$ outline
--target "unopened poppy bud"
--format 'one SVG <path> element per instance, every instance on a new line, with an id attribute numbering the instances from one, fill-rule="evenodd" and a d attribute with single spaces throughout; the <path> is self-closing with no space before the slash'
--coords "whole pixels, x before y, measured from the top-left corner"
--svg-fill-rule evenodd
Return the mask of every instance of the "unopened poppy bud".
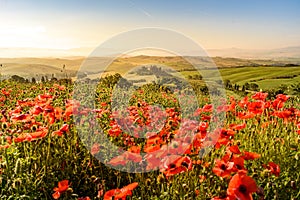
<path id="1" fill-rule="evenodd" d="M 157 183 L 159 184 L 163 182 L 164 180 L 164 176 L 160 174 L 157 178 Z"/>
<path id="2" fill-rule="evenodd" d="M 7 123 L 3 123 L 2 126 L 2 127 L 4 130 L 7 129 L 8 126 Z"/>
<path id="3" fill-rule="evenodd" d="M 291 185 L 292 189 L 296 189 L 296 185 L 295 181 L 291 181 Z"/>
<path id="4" fill-rule="evenodd" d="M 149 178 L 147 178 L 145 182 L 146 185 L 150 185 L 151 183 L 151 179 Z"/>
<path id="5" fill-rule="evenodd" d="M 73 189 L 69 187 L 67 190 L 67 192 L 72 193 L 73 193 Z"/>
<path id="6" fill-rule="evenodd" d="M 21 172 L 21 160 L 19 157 L 16 162 L 15 169 L 14 168 L 14 173 L 17 174 L 20 172 Z"/>

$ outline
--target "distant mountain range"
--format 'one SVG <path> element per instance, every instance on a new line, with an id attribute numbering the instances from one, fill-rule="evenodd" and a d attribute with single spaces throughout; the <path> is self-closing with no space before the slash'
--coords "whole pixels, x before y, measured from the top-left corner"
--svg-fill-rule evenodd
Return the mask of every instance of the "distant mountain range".
<path id="1" fill-rule="evenodd" d="M 295 47 L 290 47 L 274 49 L 267 50 L 263 49 L 251 50 L 234 48 L 222 49 L 211 49 L 207 50 L 208 54 L 211 56 L 216 57 L 214 56 L 225 57 L 245 58 L 248 59 L 273 59 L 278 60 L 291 58 L 295 58 L 299 59 L 300 57 L 300 46 L 293 46 Z"/>
<path id="2" fill-rule="evenodd" d="M 300 58 L 300 46 L 293 46 L 295 47 L 290 47 L 274 49 L 241 49 L 237 48 L 215 49 L 207 49 L 206 51 L 210 57 L 240 58 L 247 59 L 261 59 L 284 60 L 294 59 L 299 60 Z M 77 57 L 85 57 L 89 56 L 94 49 L 90 47 L 81 48 L 67 49 L 66 50 L 60 49 L 48 49 L 26 48 L 0 48 L 0 57 L 5 58 L 32 57 L 57 57 L 61 58 L 70 57 L 68 58 Z M 114 56 L 122 53 L 112 49 L 107 49 L 106 54 L 100 56 Z M 185 56 L 194 56 L 196 52 L 190 51 L 185 51 Z M 164 56 L 162 55 L 156 55 L 159 56 Z"/>

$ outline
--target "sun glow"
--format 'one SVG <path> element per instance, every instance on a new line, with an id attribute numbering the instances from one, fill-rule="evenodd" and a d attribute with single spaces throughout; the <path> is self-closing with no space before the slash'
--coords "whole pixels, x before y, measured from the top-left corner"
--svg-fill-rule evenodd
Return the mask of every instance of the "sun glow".
<path id="1" fill-rule="evenodd" d="M 70 39 L 64 38 L 55 38 L 50 35 L 47 31 L 46 27 L 42 26 L 13 26 L 9 27 L 0 27 L 0 48 L 27 48 L 60 49 L 65 50 L 76 47 L 72 45 Z"/>

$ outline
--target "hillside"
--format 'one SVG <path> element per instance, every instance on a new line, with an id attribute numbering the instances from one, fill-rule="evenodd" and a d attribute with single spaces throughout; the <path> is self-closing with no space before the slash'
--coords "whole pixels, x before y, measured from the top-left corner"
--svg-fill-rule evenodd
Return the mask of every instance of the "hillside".
<path id="1" fill-rule="evenodd" d="M 63 58 L 0 58 L 0 64 L 2 64 L 1 73 L 5 78 L 14 75 L 19 75 L 25 77 L 25 78 L 45 76 L 50 77 L 54 76 L 59 78 L 64 77 L 76 77 L 76 73 L 82 65 L 84 67 L 81 71 L 95 77 L 101 73 L 105 66 L 109 66 L 105 71 L 111 73 L 116 72 L 124 74 L 134 67 L 149 64 L 163 65 L 174 68 L 175 70 L 182 71 L 191 70 L 192 68 L 188 62 L 180 57 L 167 57 L 151 56 L 139 55 L 141 56 L 127 57 L 119 57 L 113 60 L 113 59 L 108 57 L 102 57 L 88 58 L 86 61 L 83 57 Z M 264 60 L 245 59 L 235 58 L 231 58 L 213 57 L 212 59 L 218 68 L 226 68 L 250 66 L 284 66 L 288 64 L 300 64 L 300 63 L 297 59 L 286 61 Z M 201 57 L 187 57 L 194 63 L 205 68 L 208 64 L 209 58 Z M 65 65 L 65 71 L 63 68 Z"/>

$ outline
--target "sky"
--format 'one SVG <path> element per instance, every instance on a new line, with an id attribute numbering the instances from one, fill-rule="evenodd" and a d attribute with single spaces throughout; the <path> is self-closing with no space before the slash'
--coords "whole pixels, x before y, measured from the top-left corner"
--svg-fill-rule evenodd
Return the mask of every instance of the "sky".
<path id="1" fill-rule="evenodd" d="M 300 1 L 296 0 L 269 1 L 255 0 L 189 0 L 185 1 L 181 0 L 90 0 L 44 0 L 40 1 L 32 0 L 0 0 L 0 48 L 37 48 L 66 50 L 76 48 L 93 48 L 115 35 L 138 28 L 149 27 L 159 27 L 173 30 L 183 34 L 192 39 L 206 49 L 240 48 L 245 49 L 269 49 L 293 46 L 300 46 Z"/>

